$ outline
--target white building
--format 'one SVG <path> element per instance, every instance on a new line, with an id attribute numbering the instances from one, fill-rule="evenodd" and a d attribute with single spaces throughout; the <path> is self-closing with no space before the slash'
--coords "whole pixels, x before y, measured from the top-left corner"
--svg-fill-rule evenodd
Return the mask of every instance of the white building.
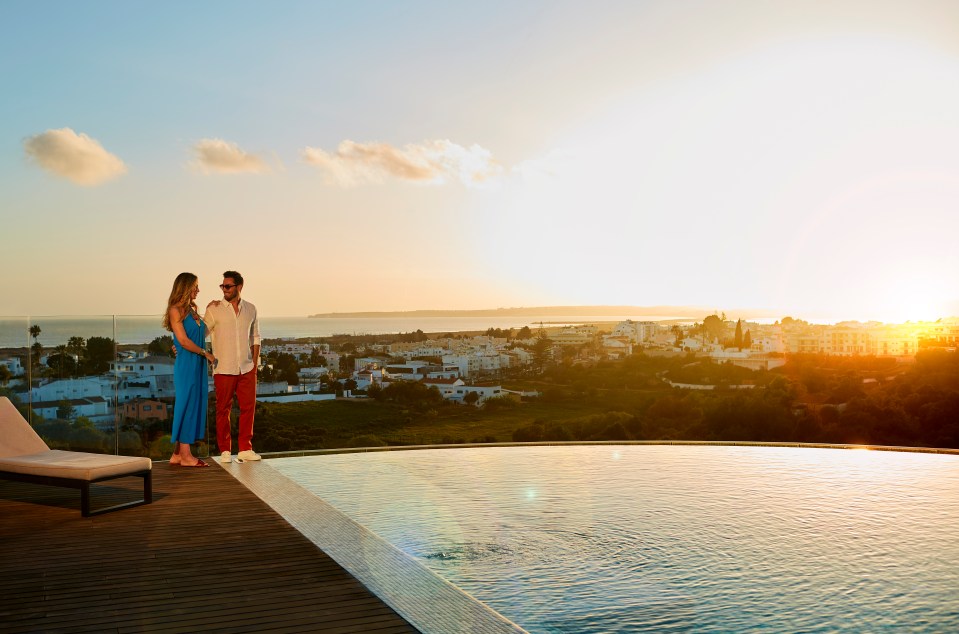
<path id="1" fill-rule="evenodd" d="M 613 358 L 619 358 L 631 355 L 633 351 L 633 343 L 628 336 L 607 335 L 603 337 L 603 350 L 608 357 Z"/>
<path id="2" fill-rule="evenodd" d="M 0 365 L 7 367 L 11 375 L 15 377 L 23 376 L 25 374 L 25 370 L 22 365 L 19 357 L 12 357 L 10 358 L 0 359 Z"/>
<path id="3" fill-rule="evenodd" d="M 481 404 L 490 398 L 494 398 L 503 394 L 502 386 L 468 386 L 460 379 L 425 379 L 421 382 L 428 386 L 437 388 L 445 399 L 456 402 L 463 402 L 467 394 L 472 393 L 477 393 L 479 397 L 477 404 Z"/>
<path id="4" fill-rule="evenodd" d="M 68 403 L 73 409 L 75 416 L 84 416 L 95 422 L 112 422 L 113 416 L 108 405 L 108 401 L 99 396 L 85 398 L 65 399 L 54 401 L 34 401 L 31 405 L 31 409 L 38 415 L 48 419 L 56 419 L 58 415 L 58 410 L 64 402 Z"/>
<path id="5" fill-rule="evenodd" d="M 918 351 L 920 334 L 916 328 L 908 328 L 901 325 L 884 325 L 873 322 L 866 324 L 855 322 L 844 322 L 833 326 L 818 326 L 814 325 L 790 326 L 784 336 L 786 351 L 793 354 L 818 353 L 841 356 L 864 356 L 871 355 L 887 357 L 913 357 Z"/>
<path id="6" fill-rule="evenodd" d="M 317 366 L 313 367 L 302 367 L 297 373 L 298 377 L 303 381 L 309 381 L 316 382 L 320 380 L 320 378 L 329 374 L 330 370 L 329 366 Z"/>
<path id="7" fill-rule="evenodd" d="M 172 376 L 174 372 L 175 359 L 171 357 L 154 355 L 144 357 L 125 359 L 110 363 L 110 372 L 118 374 L 121 378 L 125 376 L 133 376 L 140 377 L 162 375 Z"/>
<path id="8" fill-rule="evenodd" d="M 563 329 L 558 333 L 549 337 L 555 345 L 582 345 L 590 343 L 596 335 L 598 331 L 597 327 L 592 325 L 579 325 L 568 327 Z"/>
<path id="9" fill-rule="evenodd" d="M 949 317 L 951 318 L 942 319 L 932 323 L 924 324 L 923 333 L 923 337 L 938 346 L 951 347 L 959 347 L 959 317 Z"/>
<path id="10" fill-rule="evenodd" d="M 517 347 L 505 352 L 506 355 L 510 357 L 510 367 L 521 367 L 530 365 L 533 360 L 533 354 L 525 349 Z"/>
<path id="11" fill-rule="evenodd" d="M 468 378 L 480 370 L 480 363 L 478 358 L 470 354 L 447 354 L 442 356 L 442 362 L 445 367 L 457 367 L 458 376 Z"/>
<path id="12" fill-rule="evenodd" d="M 459 378 L 429 378 L 421 380 L 423 384 L 429 387 L 436 387 L 444 399 L 453 399 L 456 395 L 456 389 L 465 385 L 465 382 Z"/>
<path id="13" fill-rule="evenodd" d="M 408 380 L 418 380 L 427 374 L 430 368 L 436 367 L 429 363 L 424 361 L 409 361 L 405 363 L 391 363 L 385 366 L 386 373 L 391 377 L 401 378 Z"/>
<path id="14" fill-rule="evenodd" d="M 388 358 L 382 357 L 362 357 L 354 359 L 354 371 L 361 370 L 368 367 L 376 369 L 381 368 L 388 360 Z"/>
<path id="15" fill-rule="evenodd" d="M 658 323 L 650 321 L 640 321 L 638 322 L 628 319 L 616 325 L 611 335 L 618 337 L 624 337 L 628 339 L 630 343 L 636 344 L 648 341 L 658 332 Z"/>
<path id="16" fill-rule="evenodd" d="M 314 351 L 324 354 L 329 353 L 329 344 L 289 343 L 281 343 L 278 344 L 263 346 L 261 350 L 262 354 L 266 354 L 272 352 L 291 354 L 295 356 L 305 355 L 308 356 L 312 355 Z"/>
<path id="17" fill-rule="evenodd" d="M 29 394 L 32 403 L 47 402 L 56 402 L 61 400 L 90 399 L 96 398 L 112 400 L 116 389 L 114 377 L 107 375 L 53 380 L 31 389 Z"/>
<path id="18" fill-rule="evenodd" d="M 456 379 L 459 375 L 459 370 L 458 366 L 452 365 L 443 365 L 427 372 L 426 379 Z"/>

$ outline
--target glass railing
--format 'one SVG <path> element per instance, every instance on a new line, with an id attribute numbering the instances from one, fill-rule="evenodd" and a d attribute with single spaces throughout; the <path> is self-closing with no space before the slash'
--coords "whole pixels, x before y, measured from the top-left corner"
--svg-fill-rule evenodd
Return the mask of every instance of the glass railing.
<path id="1" fill-rule="evenodd" d="M 51 448 L 100 453 L 147 456 L 156 459 L 168 458 L 172 450 L 170 438 L 175 400 L 173 377 L 174 362 L 169 335 L 162 327 L 160 315 L 138 316 L 115 315 L 99 316 L 58 316 L 0 317 L 0 395 L 8 396 Z M 194 448 L 194 454 L 206 456 L 213 420 L 208 420 L 207 432 Z"/>

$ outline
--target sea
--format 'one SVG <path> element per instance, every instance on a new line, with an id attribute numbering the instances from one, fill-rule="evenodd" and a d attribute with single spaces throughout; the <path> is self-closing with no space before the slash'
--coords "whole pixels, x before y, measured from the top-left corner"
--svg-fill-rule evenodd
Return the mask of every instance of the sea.
<path id="1" fill-rule="evenodd" d="M 604 316 L 558 315 L 535 316 L 453 316 L 419 317 L 386 316 L 382 317 L 261 317 L 259 325 L 262 338 L 293 339 L 349 334 L 354 335 L 407 333 L 419 330 L 431 334 L 441 334 L 474 331 L 484 331 L 490 328 L 517 329 L 527 326 L 531 328 L 605 322 L 616 323 L 629 319 L 636 321 L 660 321 L 678 318 L 666 315 L 616 315 Z M 106 315 L 102 316 L 56 316 L 0 317 L 0 348 L 24 348 L 34 343 L 28 329 L 35 325 L 41 327 L 37 341 L 45 347 L 66 344 L 71 337 L 101 337 L 112 338 L 120 344 L 144 344 L 167 333 L 162 327 L 160 315 Z"/>

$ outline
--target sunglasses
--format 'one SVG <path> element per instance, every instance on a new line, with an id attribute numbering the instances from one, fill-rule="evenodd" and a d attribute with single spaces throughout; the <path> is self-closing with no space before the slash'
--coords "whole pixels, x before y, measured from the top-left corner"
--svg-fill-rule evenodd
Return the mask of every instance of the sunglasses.
<path id="1" fill-rule="evenodd" d="M 220 284 L 219 287 L 224 290 L 229 290 L 236 287 L 238 285 L 234 284 Z"/>

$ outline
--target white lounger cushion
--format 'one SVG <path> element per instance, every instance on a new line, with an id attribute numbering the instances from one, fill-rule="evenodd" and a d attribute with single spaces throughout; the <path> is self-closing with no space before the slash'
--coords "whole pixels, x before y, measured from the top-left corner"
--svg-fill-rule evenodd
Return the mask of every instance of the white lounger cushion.
<path id="1" fill-rule="evenodd" d="M 56 450 L 51 450 L 23 417 L 8 398 L 0 396 L 0 471 L 29 475 L 63 478 L 82 481 L 91 481 L 107 477 L 133 473 L 152 469 L 152 461 L 148 458 L 110 455 Z"/>
<path id="2" fill-rule="evenodd" d="M 91 481 L 107 477 L 152 469 L 152 461 L 148 458 L 98 454 L 47 449 L 38 453 L 0 458 L 0 471 L 30 475 L 63 478 L 85 481 Z"/>

